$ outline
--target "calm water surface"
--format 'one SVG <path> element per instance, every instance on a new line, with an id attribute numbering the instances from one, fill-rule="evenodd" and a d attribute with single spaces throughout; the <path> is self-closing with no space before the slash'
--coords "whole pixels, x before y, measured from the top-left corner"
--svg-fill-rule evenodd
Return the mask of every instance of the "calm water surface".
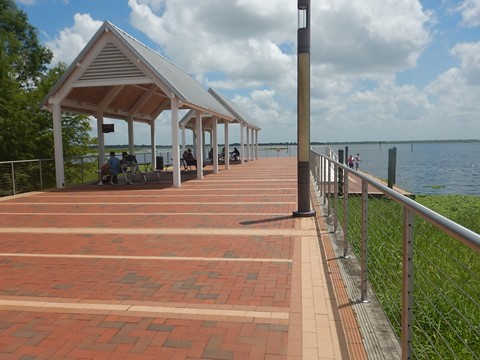
<path id="1" fill-rule="evenodd" d="M 476 142 L 469 143 L 421 143 L 377 144 L 333 144 L 328 146 L 338 153 L 338 149 L 344 149 L 347 145 L 349 154 L 360 153 L 361 160 L 360 169 L 383 179 L 388 179 L 388 149 L 395 147 L 397 151 L 396 185 L 415 194 L 464 194 L 480 196 L 480 143 Z M 274 145 L 272 146 L 259 146 L 259 157 L 297 157 L 296 146 Z M 167 152 L 161 150 L 157 155 L 163 155 L 165 159 L 170 159 L 171 155 Z M 320 153 L 324 154 L 324 146 L 313 147 Z"/>
<path id="2" fill-rule="evenodd" d="M 466 194 L 480 196 L 480 143 L 428 143 L 400 144 L 375 144 L 348 144 L 348 154 L 360 153 L 361 160 L 360 169 L 386 180 L 388 176 L 388 149 L 395 147 L 397 151 L 396 184 L 404 189 L 417 194 Z M 337 154 L 339 149 L 345 149 L 345 144 L 329 145 Z"/>

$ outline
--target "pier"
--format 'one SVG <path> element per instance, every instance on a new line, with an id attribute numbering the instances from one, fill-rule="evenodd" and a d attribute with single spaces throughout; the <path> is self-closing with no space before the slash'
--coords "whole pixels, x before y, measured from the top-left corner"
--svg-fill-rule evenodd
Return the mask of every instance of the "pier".
<path id="1" fill-rule="evenodd" d="M 295 158 L 260 159 L 213 175 L 206 166 L 204 180 L 196 180 L 193 173 L 182 175 L 182 187 L 172 187 L 171 174 L 163 172 L 157 182 L 119 186 L 87 184 L 60 190 L 30 193 L 1 199 L 0 252 L 0 357 L 15 359 L 353 359 L 368 359 L 351 304 L 334 261 L 327 229 L 322 216 L 311 218 L 294 218 L 291 213 L 296 209 L 297 171 Z"/>
<path id="2" fill-rule="evenodd" d="M 348 177 L 348 192 L 349 196 L 361 196 L 362 192 L 362 181 L 360 177 L 353 172 L 349 172 Z M 334 194 L 334 184 L 335 182 L 333 169 L 330 174 L 330 178 L 322 182 L 319 184 L 326 187 L 326 193 L 330 194 Z M 403 195 L 413 199 L 415 198 L 415 194 L 408 191 L 394 184 L 392 188 L 395 191 Z M 368 192 L 369 196 L 376 197 L 384 197 L 383 193 L 377 189 L 373 186 L 370 186 Z M 383 185 L 387 186 L 387 180 L 379 178 L 375 176 L 360 170 L 359 172 L 368 177 L 377 181 Z M 342 195 L 341 192 L 339 189 L 339 194 Z"/>

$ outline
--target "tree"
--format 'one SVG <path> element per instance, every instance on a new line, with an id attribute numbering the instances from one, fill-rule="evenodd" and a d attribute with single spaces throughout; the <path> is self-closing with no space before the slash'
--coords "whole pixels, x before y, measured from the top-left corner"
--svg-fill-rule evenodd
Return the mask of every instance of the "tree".
<path id="1" fill-rule="evenodd" d="M 28 23 L 28 17 L 24 12 L 17 8 L 13 0 L 0 0 L 0 27 L 1 49 L 2 65 L 7 65 L 6 67 L 2 67 L 14 81 L 18 82 L 23 86 L 27 87 L 35 83 L 38 78 L 46 69 L 46 65 L 50 63 L 53 55 L 51 51 L 39 43 L 36 29 Z"/>
<path id="2" fill-rule="evenodd" d="M 36 86 L 46 68 L 53 56 L 50 50 L 40 45 L 35 28 L 28 23 L 27 15 L 17 8 L 13 0 L 0 0 L 0 140 L 0 160 L 16 160 L 22 157 L 31 158 L 33 153 L 29 151 L 31 138 L 29 132 L 30 118 L 29 120 L 30 93 L 36 90 Z"/>
<path id="3" fill-rule="evenodd" d="M 36 29 L 29 24 L 27 16 L 24 12 L 17 8 L 13 0 L 0 0 L 0 161 L 33 159 L 38 158 L 53 158 L 53 127 L 52 114 L 41 108 L 40 104 L 50 89 L 66 70 L 66 65 L 61 63 L 52 68 L 48 68 L 53 56 L 52 51 L 41 45 L 38 39 Z M 87 117 L 78 115 L 63 113 L 62 118 L 64 153 L 66 158 L 83 155 L 88 151 L 88 146 L 91 141 L 89 134 L 90 124 Z"/>

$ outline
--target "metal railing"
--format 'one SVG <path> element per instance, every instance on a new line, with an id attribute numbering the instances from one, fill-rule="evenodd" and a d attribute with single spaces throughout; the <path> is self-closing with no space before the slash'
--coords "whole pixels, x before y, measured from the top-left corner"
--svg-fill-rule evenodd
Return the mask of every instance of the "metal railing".
<path id="1" fill-rule="evenodd" d="M 34 160 L 0 162 L 0 196 L 4 196 L 15 195 L 21 193 L 41 190 L 53 187 L 54 183 L 53 160 L 43 159 L 38 159 Z"/>
<path id="2" fill-rule="evenodd" d="M 381 305 L 401 345 L 402 359 L 480 359 L 480 235 L 421 205 L 412 199 L 393 190 L 363 173 L 351 169 L 326 155 L 311 151 L 311 172 L 315 180 L 316 190 L 333 229 L 342 243 L 338 249 L 340 259 L 347 259 L 351 253 L 360 263 L 360 276 L 357 296 L 364 303 L 370 297 L 375 297 Z"/>
<path id="3" fill-rule="evenodd" d="M 55 188 L 55 165 L 53 159 L 36 159 L 34 160 L 8 161 L 0 162 L 0 196 L 6 196 L 29 192 Z M 71 185 L 80 184 L 90 182 L 94 182 L 98 180 L 99 159 L 98 155 L 91 155 L 73 159 L 65 159 L 64 170 L 65 168 L 65 185 Z M 258 157 L 288 157 L 296 155 L 296 146 L 272 146 L 270 147 L 260 147 Z M 151 168 L 152 158 L 151 153 L 147 152 L 139 152 L 135 154 L 138 162 L 143 169 L 155 170 Z M 168 149 L 160 149 L 156 152 L 157 157 L 162 157 L 163 165 L 171 165 L 173 160 L 172 151 Z"/>

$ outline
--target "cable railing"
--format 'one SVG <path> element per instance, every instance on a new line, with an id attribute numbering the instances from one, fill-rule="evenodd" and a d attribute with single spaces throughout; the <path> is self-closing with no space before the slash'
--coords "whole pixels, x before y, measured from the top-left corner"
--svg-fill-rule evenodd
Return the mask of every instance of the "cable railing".
<path id="1" fill-rule="evenodd" d="M 28 192 L 55 188 L 55 165 L 53 159 L 35 159 L 33 160 L 8 161 L 0 162 L 0 196 L 8 196 Z M 65 182 L 66 186 L 91 182 L 98 182 L 99 159 L 98 155 L 89 155 L 77 158 L 64 160 Z M 296 155 L 296 147 L 287 145 L 277 146 L 261 146 L 258 152 L 258 157 L 288 157 Z M 158 169 L 171 166 L 173 162 L 173 155 L 171 149 L 160 149 L 156 151 Z M 152 156 L 150 152 L 135 152 L 136 158 L 142 169 L 152 171 Z M 207 151 L 203 159 L 207 159 Z"/>
<path id="2" fill-rule="evenodd" d="M 14 195 L 22 193 L 41 190 L 54 187 L 54 183 L 53 160 L 43 159 L 37 159 L 33 160 L 0 162 L 0 196 L 5 196 Z"/>
<path id="3" fill-rule="evenodd" d="M 382 307 L 400 343 L 402 359 L 480 359 L 480 235 L 421 205 L 409 197 L 393 190 L 364 173 L 355 171 L 331 158 L 331 152 L 321 154 L 317 151 L 311 151 L 311 172 L 315 180 L 316 190 L 332 229 L 341 243 L 337 250 L 339 261 L 346 261 L 351 256 L 355 257 L 359 264 L 360 273 L 355 297 L 361 302 L 367 302 L 374 297 Z"/>

